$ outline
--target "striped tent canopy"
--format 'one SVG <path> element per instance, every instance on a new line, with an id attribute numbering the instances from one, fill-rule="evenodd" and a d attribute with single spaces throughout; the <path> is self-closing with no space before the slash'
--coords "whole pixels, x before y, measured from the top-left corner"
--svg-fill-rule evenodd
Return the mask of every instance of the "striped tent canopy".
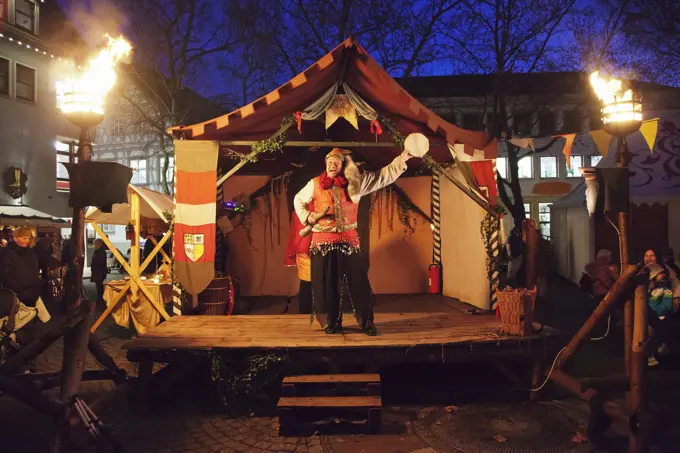
<path id="1" fill-rule="evenodd" d="M 177 126 L 170 129 L 175 137 L 191 140 L 257 141 L 269 138 L 281 127 L 282 119 L 304 110 L 320 98 L 336 83 L 345 83 L 380 115 L 390 120 L 402 135 L 417 132 L 427 135 L 431 144 L 430 155 L 440 163 L 453 161 L 447 144 L 463 144 L 464 153 L 471 155 L 481 149 L 485 159 L 495 159 L 497 155 L 497 142 L 486 133 L 466 130 L 449 123 L 431 111 L 407 92 L 353 39 L 349 38 L 310 67 L 270 93 L 235 111 L 207 121 L 187 126 Z M 383 133 L 376 137 L 371 131 L 368 119 L 360 118 L 358 131 L 345 121 L 338 121 L 326 131 L 323 118 L 312 121 L 302 121 L 301 134 L 295 125 L 287 130 L 287 141 L 296 141 L 393 142 L 389 129 L 383 125 Z M 280 174 L 293 162 L 305 161 L 306 148 L 287 147 L 285 153 L 260 158 L 257 162 L 247 164 L 238 174 Z M 401 151 L 396 147 L 364 147 L 352 149 L 371 167 L 379 168 L 388 163 Z M 227 157 L 227 151 L 249 153 L 249 146 L 223 145 L 220 150 L 220 166 L 225 170 L 234 165 L 236 161 Z M 411 170 L 417 170 L 418 163 L 408 164 Z"/>

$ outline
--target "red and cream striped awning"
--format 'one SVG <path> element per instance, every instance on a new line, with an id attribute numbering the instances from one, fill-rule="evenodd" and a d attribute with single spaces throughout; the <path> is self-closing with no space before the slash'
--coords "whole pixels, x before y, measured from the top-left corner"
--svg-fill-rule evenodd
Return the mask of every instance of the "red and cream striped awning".
<path id="1" fill-rule="evenodd" d="M 328 88 L 338 81 L 344 81 L 378 112 L 391 120 L 403 135 L 416 132 L 424 133 L 434 145 L 429 154 L 438 162 L 446 162 L 452 159 L 446 144 L 462 143 L 466 153 L 472 155 L 475 150 L 483 150 L 485 159 L 497 158 L 497 142 L 486 133 L 466 130 L 449 123 L 431 111 L 407 92 L 358 44 L 349 38 L 310 67 L 267 95 L 232 112 L 210 120 L 188 126 L 176 126 L 169 130 L 176 136 L 186 139 L 232 141 L 262 140 L 268 138 L 280 128 L 282 119 L 304 109 L 319 98 Z M 322 140 L 326 139 L 364 141 L 390 141 L 388 130 L 379 138 L 372 136 L 367 124 L 360 124 L 360 132 L 334 126 L 326 132 L 323 127 L 305 122 L 302 127 L 302 135 L 294 128 L 289 129 L 288 140 Z M 378 165 L 387 163 L 399 150 L 377 147 L 361 151 L 365 158 Z"/>

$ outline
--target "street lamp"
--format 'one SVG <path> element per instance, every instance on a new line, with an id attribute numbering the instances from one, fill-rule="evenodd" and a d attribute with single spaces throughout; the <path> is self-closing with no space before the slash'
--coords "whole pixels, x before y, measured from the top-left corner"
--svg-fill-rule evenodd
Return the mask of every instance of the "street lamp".
<path id="1" fill-rule="evenodd" d="M 116 65 L 123 58 L 129 55 L 132 49 L 129 43 L 121 37 L 116 39 L 107 36 L 108 44 L 85 66 L 85 70 L 63 81 L 57 82 L 57 106 L 59 110 L 68 121 L 80 128 L 80 133 L 76 163 L 67 167 L 72 190 L 70 204 L 73 208 L 71 243 L 71 250 L 65 287 L 64 308 L 67 312 L 76 308 L 81 304 L 84 257 L 84 237 L 85 215 L 82 194 L 73 194 L 75 183 L 83 178 L 78 170 L 91 159 L 92 145 L 89 131 L 93 127 L 101 123 L 104 117 L 104 106 L 107 95 L 116 83 Z M 89 337 L 89 323 L 86 318 L 80 325 L 68 332 L 64 338 L 64 350 L 61 397 L 62 401 L 70 401 L 77 392 L 84 367 L 84 359 Z"/>

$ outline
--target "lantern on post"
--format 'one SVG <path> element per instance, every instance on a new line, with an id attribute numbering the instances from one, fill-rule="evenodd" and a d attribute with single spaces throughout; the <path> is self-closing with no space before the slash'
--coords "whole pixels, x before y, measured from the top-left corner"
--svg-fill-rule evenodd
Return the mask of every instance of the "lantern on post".
<path id="1" fill-rule="evenodd" d="M 83 175 L 91 158 L 92 144 L 89 132 L 91 128 L 101 123 L 104 117 L 104 106 L 107 95 L 116 83 L 116 66 L 119 61 L 130 54 L 132 49 L 129 43 L 122 38 L 113 39 L 107 36 L 109 42 L 82 70 L 66 80 L 57 82 L 57 108 L 69 122 L 80 128 L 80 133 L 76 163 L 68 166 L 71 189 L 70 204 L 73 210 L 70 259 L 65 284 L 64 308 L 67 312 L 75 309 L 81 304 L 82 284 L 83 280 L 85 221 L 84 209 L 89 205 L 88 190 L 82 186 L 86 179 Z M 71 402 L 77 393 L 82 376 L 84 359 L 89 338 L 89 324 L 86 319 L 77 326 L 69 330 L 64 337 L 64 355 L 62 367 L 62 377 L 61 400 Z M 109 188 L 101 185 L 94 192 L 107 193 Z M 102 174 L 109 173 L 103 170 Z"/>

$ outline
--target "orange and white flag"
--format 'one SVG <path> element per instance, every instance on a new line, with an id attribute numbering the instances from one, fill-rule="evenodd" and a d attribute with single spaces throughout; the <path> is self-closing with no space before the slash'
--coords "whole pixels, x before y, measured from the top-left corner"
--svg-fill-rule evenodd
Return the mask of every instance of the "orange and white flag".
<path id="1" fill-rule="evenodd" d="M 219 142 L 211 141 L 175 140 L 175 163 L 176 169 L 174 242 L 174 268 L 176 278 L 188 293 L 195 295 L 204 290 L 214 278 L 216 211 L 216 198 L 217 166 Z"/>

